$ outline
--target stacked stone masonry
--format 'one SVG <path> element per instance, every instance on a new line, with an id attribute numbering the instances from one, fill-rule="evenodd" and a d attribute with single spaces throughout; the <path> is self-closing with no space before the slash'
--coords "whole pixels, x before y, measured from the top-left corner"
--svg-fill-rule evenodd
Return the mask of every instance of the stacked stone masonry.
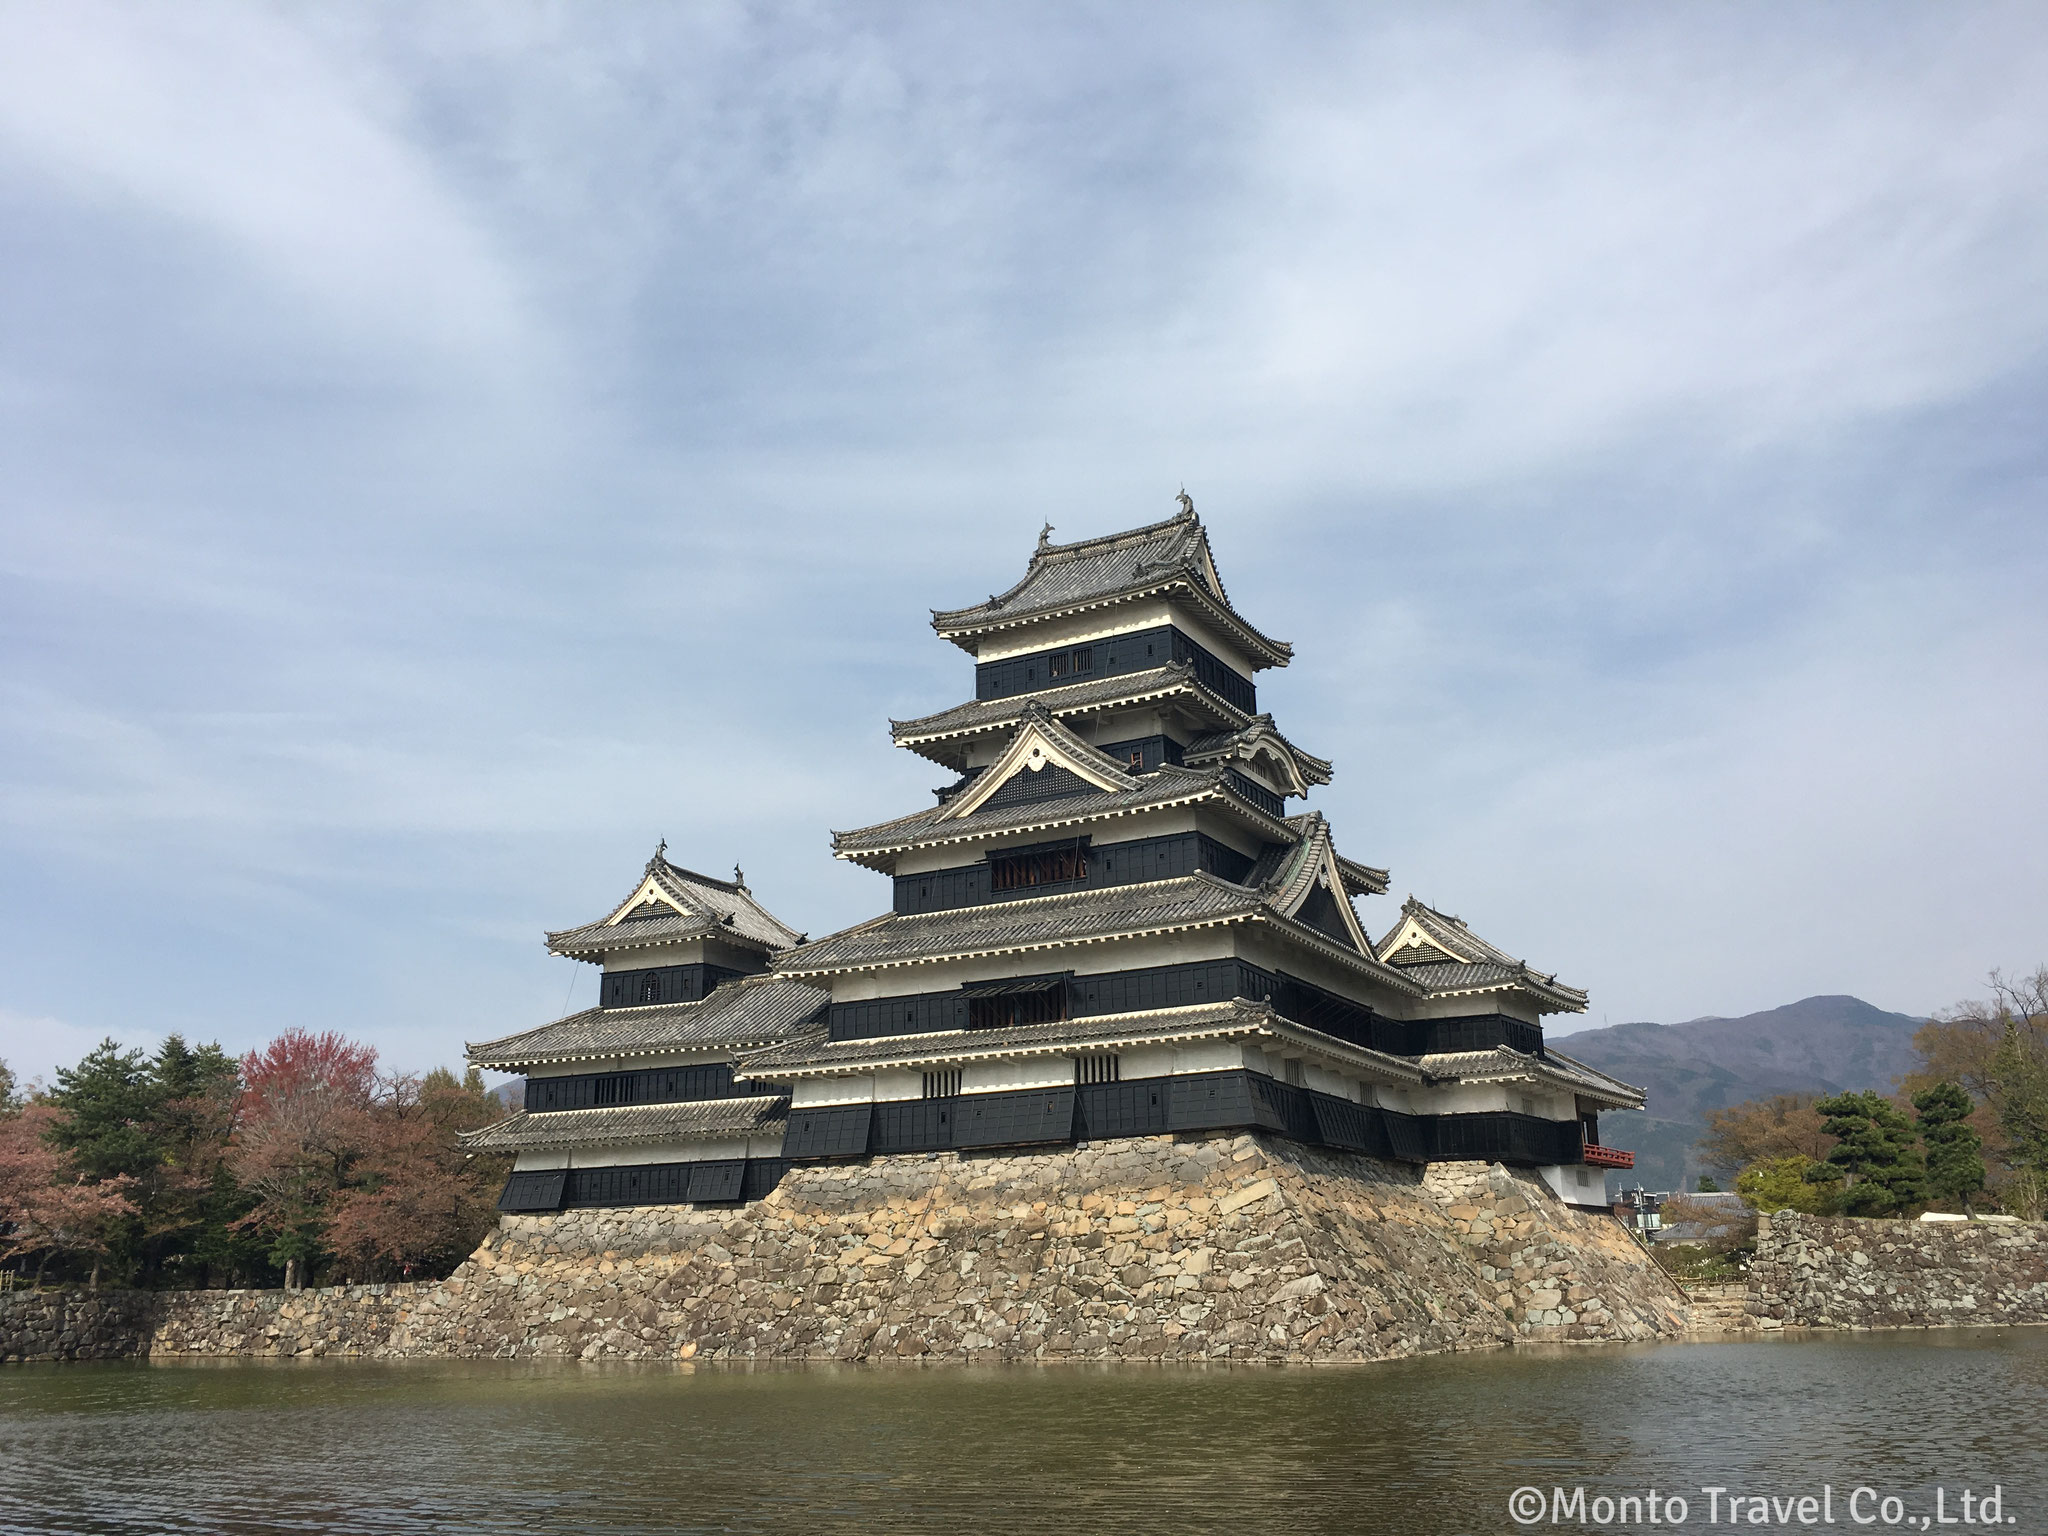
<path id="1" fill-rule="evenodd" d="M 552 1356 L 584 1359 L 1369 1360 L 1538 1340 L 1640 1340 L 1681 1332 L 1683 1300 L 1614 1221 L 1562 1205 L 1535 1179 L 1494 1165 L 1441 1163 L 1427 1171 L 1247 1135 L 1136 1139 L 1038 1154 L 937 1154 L 797 1168 L 770 1197 L 741 1208 L 648 1207 L 511 1217 L 451 1278 L 436 1284 L 349 1287 L 307 1292 L 186 1292 L 154 1298 L 147 1338 L 128 1347 L 166 1355 Z M 29 1349 L 0 1304 L 0 1357 L 71 1355 L 44 1325 Z"/>
<path id="2" fill-rule="evenodd" d="M 1852 1329 L 2048 1323 L 2048 1223 L 1893 1221 L 1809 1216 L 1787 1211 L 1760 1221 L 1756 1256 L 1750 1267 L 1748 1311 L 1758 1329 L 1807 1327 Z"/>

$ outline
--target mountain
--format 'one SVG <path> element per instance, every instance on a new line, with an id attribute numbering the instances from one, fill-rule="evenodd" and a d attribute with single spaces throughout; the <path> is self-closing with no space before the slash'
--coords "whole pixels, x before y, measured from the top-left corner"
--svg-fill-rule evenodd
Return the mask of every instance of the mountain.
<path id="1" fill-rule="evenodd" d="M 1705 1018 L 1678 1024 L 1632 1023 L 1587 1030 L 1553 1039 L 1559 1051 L 1649 1091 L 1646 1111 L 1603 1114 L 1601 1139 L 1637 1151 L 1636 1170 L 1629 1176 L 1609 1175 L 1610 1189 L 1638 1183 L 1655 1191 L 1689 1187 L 1701 1170 L 1691 1144 L 1704 1132 L 1706 1112 L 1759 1097 L 1792 1092 L 1825 1093 L 1869 1088 L 1887 1092 L 1917 1063 L 1910 1039 L 1926 1020 L 1885 1011 L 1851 996 L 1816 996 L 1741 1018 Z"/>

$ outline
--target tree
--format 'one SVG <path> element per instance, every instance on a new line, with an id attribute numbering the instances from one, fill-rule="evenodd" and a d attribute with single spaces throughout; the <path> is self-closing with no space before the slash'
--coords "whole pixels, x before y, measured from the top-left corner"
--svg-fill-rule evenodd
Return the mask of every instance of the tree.
<path id="1" fill-rule="evenodd" d="M 2008 1211 L 2028 1216 L 2038 1215 L 2048 1195 L 2048 965 L 2016 978 L 1995 970 L 1989 975 L 1989 998 L 1964 1002 L 1946 1010 L 1914 1037 L 1922 1066 L 1903 1080 L 1915 1092 L 1947 1080 L 1957 1083 L 1977 1101 L 1969 1126 L 1978 1133 L 1990 1191 Z"/>
<path id="2" fill-rule="evenodd" d="M 1696 1188 L 1696 1193 L 1721 1193 L 1719 1181 L 1710 1175 L 1702 1175 L 1697 1179 Z"/>
<path id="3" fill-rule="evenodd" d="M 370 1120 L 376 1082 L 374 1049 L 351 1042 L 338 1034 L 294 1029 L 282 1034 L 261 1052 L 249 1052 L 241 1062 L 242 1091 L 230 1154 L 230 1170 L 254 1198 L 250 1209 L 237 1225 L 266 1237 L 270 1259 L 286 1267 L 288 1285 L 325 1255 L 324 1230 L 334 1196 L 345 1184 L 372 1139 Z"/>
<path id="4" fill-rule="evenodd" d="M 0 1115 L 11 1114 L 21 1107 L 18 1095 L 17 1079 L 13 1071 L 4 1060 L 0 1060 Z"/>
<path id="5" fill-rule="evenodd" d="M 1894 1104 L 1872 1091 L 1842 1093 L 1822 1100 L 1814 1106 L 1823 1119 L 1824 1129 L 1837 1140 L 1824 1161 L 1846 1183 L 1841 1195 L 1841 1207 L 1848 1215 L 1879 1216 L 1896 1214 L 1925 1198 L 1925 1170 L 1911 1122 Z"/>
<path id="6" fill-rule="evenodd" d="M 61 1114 L 52 1104 L 34 1104 L 0 1119 L 0 1251 L 10 1255 L 39 1254 L 37 1277 L 51 1256 L 83 1255 L 92 1257 L 91 1283 L 97 1287 L 101 1268 L 113 1242 L 136 1211 L 128 1195 L 132 1181 L 120 1175 L 94 1180 L 87 1177 L 74 1158 L 56 1143 Z"/>
<path id="7" fill-rule="evenodd" d="M 1919 1119 L 1921 1138 L 1926 1150 L 1927 1189 L 1935 1198 L 1960 1201 L 1968 1212 L 1972 1196 L 1985 1187 L 1986 1167 L 1980 1155 L 1981 1138 L 1968 1122 L 1974 1106 L 1970 1094 L 1955 1082 L 1941 1082 L 1915 1093 L 1912 1102 Z"/>
<path id="8" fill-rule="evenodd" d="M 1729 1174 L 1757 1162 L 1798 1156 L 1817 1161 L 1826 1157 L 1833 1144 L 1815 1107 L 1817 1094 L 1780 1094 L 1708 1112 L 1706 1134 L 1697 1142 L 1704 1162 Z"/>
<path id="9" fill-rule="evenodd" d="M 441 1068 L 420 1079 L 401 1075 L 387 1081 L 372 1118 L 372 1137 L 358 1167 L 359 1185 L 338 1194 L 326 1228 L 326 1245 L 364 1277 L 379 1273 L 447 1272 L 467 1256 L 495 1222 L 495 1198 L 505 1170 L 503 1158 L 472 1158 L 461 1150 L 456 1134 L 503 1119 L 501 1105 L 486 1090 L 473 1067 L 462 1082 Z"/>
<path id="10" fill-rule="evenodd" d="M 1736 1181 L 1736 1191 L 1745 1204 L 1754 1210 L 1767 1213 L 1788 1209 L 1810 1214 L 1830 1214 L 1834 1208 L 1834 1192 L 1830 1182 L 1809 1177 L 1814 1170 L 1825 1168 L 1825 1164 L 1799 1154 L 1760 1161 L 1742 1170 Z"/>

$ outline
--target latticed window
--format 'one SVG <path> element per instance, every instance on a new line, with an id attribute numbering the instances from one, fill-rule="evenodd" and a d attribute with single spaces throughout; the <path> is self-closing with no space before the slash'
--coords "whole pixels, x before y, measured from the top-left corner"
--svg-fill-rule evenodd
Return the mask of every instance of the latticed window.
<path id="1" fill-rule="evenodd" d="M 999 1028 L 1062 1021 L 1068 1017 L 1068 986 L 1064 979 L 1048 982 L 1022 982 L 1003 985 L 969 993 L 969 1027 L 973 1029 Z"/>
<path id="2" fill-rule="evenodd" d="M 922 1097 L 928 1099 L 958 1096 L 962 1090 L 962 1068 L 923 1073 L 922 1078 Z"/>
<path id="3" fill-rule="evenodd" d="M 1115 1054 L 1092 1054 L 1075 1058 L 1075 1084 L 1082 1086 L 1120 1081 L 1120 1057 Z"/>
<path id="4" fill-rule="evenodd" d="M 1084 879 L 1087 873 L 1086 849 L 1078 842 L 1053 847 L 990 855 L 990 886 L 993 891 L 1017 890 Z"/>
<path id="5" fill-rule="evenodd" d="M 650 974 L 640 979 L 639 999 L 642 1005 L 661 1002 L 661 979 L 658 975 Z"/>

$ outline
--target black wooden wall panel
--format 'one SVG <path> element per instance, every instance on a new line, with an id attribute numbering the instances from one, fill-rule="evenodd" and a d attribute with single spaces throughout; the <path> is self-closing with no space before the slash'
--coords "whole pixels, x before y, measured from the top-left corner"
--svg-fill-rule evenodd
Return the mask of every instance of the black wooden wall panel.
<path id="1" fill-rule="evenodd" d="M 1388 1134 L 1392 1155 L 1398 1160 L 1421 1163 L 1431 1161 L 1435 1155 L 1434 1117 L 1413 1115 L 1389 1110 L 1381 1110 L 1381 1118 Z"/>
<path id="2" fill-rule="evenodd" d="M 1294 1139 L 1312 1144 L 1319 1139 L 1316 1118 L 1306 1089 L 1258 1073 L 1247 1073 L 1252 1100 L 1259 1124 L 1278 1130 Z"/>
<path id="3" fill-rule="evenodd" d="M 854 1105 L 796 1109 L 789 1110 L 783 1151 L 786 1158 L 794 1159 L 863 1156 L 868 1153 L 874 1106 L 870 1102 Z"/>
<path id="4" fill-rule="evenodd" d="M 1183 876 L 1203 869 L 1231 882 L 1244 879 L 1255 860 L 1198 832 L 1186 833 L 1095 845 L 1088 850 L 1086 876 L 1051 888 L 1033 888 L 1041 892 L 1099 888 Z M 900 914 L 956 909 L 997 900 L 1014 900 L 1033 891 L 994 891 L 987 860 L 975 864 L 894 878 L 894 910 Z"/>
<path id="5" fill-rule="evenodd" d="M 1070 657 L 1075 647 L 1067 646 L 976 666 L 976 699 L 993 699 L 1040 691 L 1080 681 L 1147 670 L 1176 662 L 1189 662 L 1198 681 L 1246 713 L 1257 714 L 1256 685 L 1173 626 L 1161 626 L 1090 643 L 1090 667 L 1054 677 L 1051 664 L 1055 654 Z"/>
<path id="6" fill-rule="evenodd" d="M 1182 744 L 1162 733 L 1150 736 L 1108 743 L 1097 743 L 1097 748 L 1129 773 L 1149 773 L 1164 764 L 1184 765 L 1184 750 Z"/>
<path id="7" fill-rule="evenodd" d="M 1175 1077 L 1169 1080 L 1169 1117 L 1172 1130 L 1221 1129 L 1260 1124 L 1258 1108 L 1252 1099 L 1247 1073 L 1240 1071 Z M 1277 1130 L 1283 1127 L 1276 1124 L 1266 1127 Z"/>
<path id="8" fill-rule="evenodd" d="M 742 1186 L 741 1199 L 749 1201 L 763 1198 L 777 1187 L 792 1165 L 791 1159 L 784 1157 L 768 1159 L 749 1159 L 746 1163 Z"/>
<path id="9" fill-rule="evenodd" d="M 893 1153 L 944 1150 L 954 1145 L 955 1107 L 960 1102 L 956 1096 L 939 1098 L 889 1101 L 879 1101 L 874 1105 L 872 1149 L 877 1153 Z"/>
<path id="10" fill-rule="evenodd" d="M 524 1089 L 524 1108 L 536 1113 L 595 1107 L 699 1101 L 738 1097 L 751 1097 L 788 1092 L 787 1086 L 735 1078 L 729 1063 L 709 1063 L 695 1066 L 527 1079 Z"/>
<path id="11" fill-rule="evenodd" d="M 640 1006 L 700 1001 L 722 981 L 744 975 L 742 971 L 708 964 L 692 964 L 605 972 L 601 978 L 599 1006 L 607 1008 Z"/>
<path id="12" fill-rule="evenodd" d="M 724 1203 L 740 1199 L 746 1160 L 713 1160 L 689 1164 L 688 1199 L 694 1203 Z"/>
<path id="13" fill-rule="evenodd" d="M 550 1212 L 561 1208 L 566 1170 L 533 1170 L 511 1173 L 496 1208 L 502 1212 Z"/>
<path id="14" fill-rule="evenodd" d="M 1484 1015 L 1414 1021 L 1408 1025 L 1412 1054 L 1491 1049 L 1501 1045 L 1532 1055 L 1544 1055 L 1544 1037 L 1540 1027 L 1497 1013 Z"/>
<path id="15" fill-rule="evenodd" d="M 1311 1090 L 1308 1097 L 1315 1118 L 1318 1137 L 1325 1144 L 1384 1158 L 1392 1157 L 1391 1144 L 1380 1111 L 1376 1108 Z"/>
<path id="16" fill-rule="evenodd" d="M 953 1145 L 957 1147 L 983 1147 L 1073 1140 L 1075 1090 L 1071 1085 L 1054 1088 L 962 1096 L 956 1099 Z"/>
<path id="17" fill-rule="evenodd" d="M 1285 798 L 1238 771 L 1226 769 L 1224 777 L 1231 789 L 1244 799 L 1273 817 L 1285 817 Z"/>
<path id="18" fill-rule="evenodd" d="M 1116 1137 L 1165 1134 L 1171 1130 L 1169 1103 L 1171 1078 L 1154 1078 L 1086 1085 L 1076 1089 L 1076 1139 L 1091 1140 Z"/>

